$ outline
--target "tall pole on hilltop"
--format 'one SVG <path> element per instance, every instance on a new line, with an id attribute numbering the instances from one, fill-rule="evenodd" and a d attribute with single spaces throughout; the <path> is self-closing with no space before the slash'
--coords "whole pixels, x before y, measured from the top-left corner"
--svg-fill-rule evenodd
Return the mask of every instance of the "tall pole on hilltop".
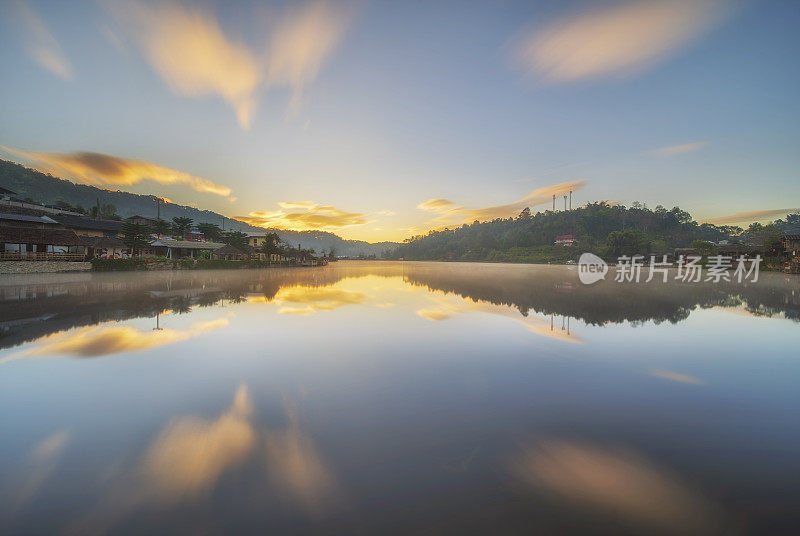
<path id="1" fill-rule="evenodd" d="M 554 193 L 553 195 L 553 212 L 555 212 L 555 197 L 556 197 Z"/>
<path id="2" fill-rule="evenodd" d="M 572 194 L 572 190 L 570 190 L 569 193 L 569 208 L 571 211 Z"/>
<path id="3" fill-rule="evenodd" d="M 567 195 L 565 195 L 563 196 L 564 200 L 564 209 L 566 212 L 567 208 Z"/>

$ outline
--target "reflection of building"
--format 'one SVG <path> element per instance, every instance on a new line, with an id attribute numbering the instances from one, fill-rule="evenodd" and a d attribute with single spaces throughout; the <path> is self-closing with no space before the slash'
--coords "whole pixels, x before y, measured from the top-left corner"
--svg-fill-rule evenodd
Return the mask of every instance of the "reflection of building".
<path id="1" fill-rule="evenodd" d="M 577 238 L 573 235 L 560 235 L 556 237 L 555 245 L 571 247 L 577 244 Z"/>

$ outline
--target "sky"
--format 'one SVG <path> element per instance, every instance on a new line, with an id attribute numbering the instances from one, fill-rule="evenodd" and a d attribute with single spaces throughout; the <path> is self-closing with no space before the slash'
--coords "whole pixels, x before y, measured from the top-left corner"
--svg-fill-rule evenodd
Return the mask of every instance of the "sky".
<path id="1" fill-rule="evenodd" d="M 573 190 L 573 206 L 598 200 L 682 207 L 700 221 L 740 225 L 779 218 L 800 207 L 800 61 L 800 2 L 715 0 L 410 2 L 357 0 L 286 2 L 163 2 L 100 0 L 81 2 L 0 0 L 0 156 L 86 184 L 166 197 L 173 202 L 217 211 L 257 225 L 290 229 L 320 229 L 367 241 L 398 240 L 448 225 L 512 216 L 528 205 L 534 211 L 564 206 L 563 195 Z"/>

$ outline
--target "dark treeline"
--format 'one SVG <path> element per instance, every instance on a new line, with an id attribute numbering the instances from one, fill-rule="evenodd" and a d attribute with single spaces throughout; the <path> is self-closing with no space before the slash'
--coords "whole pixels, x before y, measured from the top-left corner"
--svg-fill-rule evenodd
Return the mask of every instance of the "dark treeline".
<path id="1" fill-rule="evenodd" d="M 601 202 L 597 202 L 569 211 L 548 211 L 531 214 L 530 209 L 524 209 L 516 218 L 498 219 L 489 222 L 465 224 L 460 227 L 431 231 L 426 235 L 412 237 L 386 256 L 417 260 L 441 260 L 525 262 L 558 262 L 574 259 L 579 252 L 590 251 L 605 257 L 635 254 L 668 253 L 679 247 L 695 247 L 725 240 L 734 241 L 749 240 L 766 246 L 780 240 L 780 229 L 775 225 L 764 226 L 756 223 L 747 230 L 734 226 L 719 226 L 695 221 L 689 213 L 677 207 L 667 209 L 661 206 L 651 209 L 638 202 L 629 207 Z M 562 235 L 573 235 L 578 241 L 579 247 L 554 246 L 556 238 Z"/>

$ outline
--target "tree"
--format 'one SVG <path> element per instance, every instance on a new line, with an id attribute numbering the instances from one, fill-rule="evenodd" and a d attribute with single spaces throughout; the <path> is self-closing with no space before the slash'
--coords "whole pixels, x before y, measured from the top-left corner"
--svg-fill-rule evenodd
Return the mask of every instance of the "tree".
<path id="1" fill-rule="evenodd" d="M 121 220 L 122 218 L 117 214 L 117 210 L 114 204 L 105 204 L 101 206 L 93 206 L 90 213 L 91 217 L 98 219 L 115 220 Z"/>
<path id="2" fill-rule="evenodd" d="M 211 223 L 201 223 L 196 226 L 204 235 L 206 239 L 213 241 L 219 240 L 222 233 L 221 229 L 217 224 Z"/>
<path id="3" fill-rule="evenodd" d="M 174 235 L 177 236 L 184 237 L 188 232 L 191 228 L 194 219 L 187 217 L 174 217 L 172 220 L 172 230 Z"/>
<path id="4" fill-rule="evenodd" d="M 626 229 L 621 231 L 614 231 L 609 234 L 607 238 L 607 245 L 610 255 L 614 257 L 639 255 L 646 255 L 650 253 L 651 247 L 651 241 L 645 234 L 638 230 L 634 229 Z"/>
<path id="5" fill-rule="evenodd" d="M 223 243 L 231 245 L 243 251 L 247 251 L 249 249 L 248 242 L 248 235 L 240 231 L 229 231 L 222 234 L 221 239 Z"/>
<path id="6" fill-rule="evenodd" d="M 125 221 L 122 228 L 123 241 L 132 251 L 132 253 L 135 257 L 137 251 L 145 248 L 149 246 L 149 227 L 130 221 Z"/>
<path id="7" fill-rule="evenodd" d="M 709 255 L 713 251 L 714 247 L 713 243 L 705 240 L 697 239 L 692 242 L 692 248 L 700 254 L 703 255 Z"/>
<path id="8" fill-rule="evenodd" d="M 156 219 L 152 225 L 152 232 L 159 235 L 165 235 L 170 233 L 171 227 L 170 223 L 168 221 L 161 219 Z"/>
<path id="9" fill-rule="evenodd" d="M 525 207 L 520 213 L 517 218 L 517 220 L 526 220 L 530 218 L 531 216 L 531 212 L 529 207 Z"/>
<path id="10" fill-rule="evenodd" d="M 279 253 L 282 251 L 281 242 L 279 236 L 274 232 L 270 232 L 266 234 L 264 242 L 262 246 L 263 252 L 268 255 L 275 253 Z"/>

